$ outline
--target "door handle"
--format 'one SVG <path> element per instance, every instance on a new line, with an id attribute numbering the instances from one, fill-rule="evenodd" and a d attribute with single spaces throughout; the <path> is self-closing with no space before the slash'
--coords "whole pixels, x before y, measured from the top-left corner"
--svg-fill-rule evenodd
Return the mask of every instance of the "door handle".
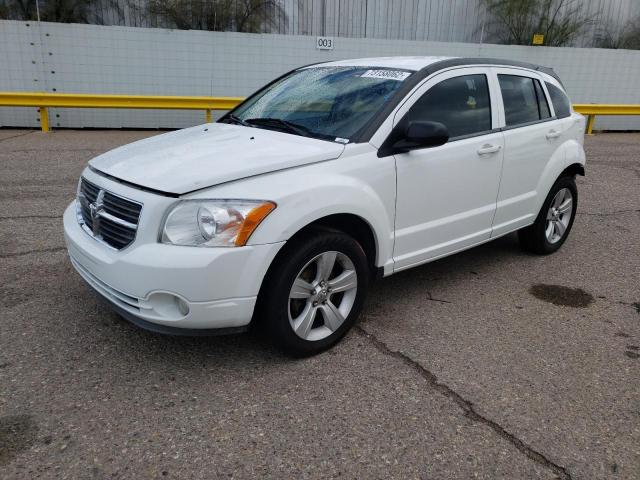
<path id="1" fill-rule="evenodd" d="M 546 134 L 546 138 L 549 139 L 558 138 L 561 134 L 561 133 L 557 131 L 552 129 Z"/>
<path id="2" fill-rule="evenodd" d="M 490 154 L 498 152 L 502 149 L 502 145 L 497 145 L 485 144 L 477 151 L 478 155 L 483 155 Z"/>

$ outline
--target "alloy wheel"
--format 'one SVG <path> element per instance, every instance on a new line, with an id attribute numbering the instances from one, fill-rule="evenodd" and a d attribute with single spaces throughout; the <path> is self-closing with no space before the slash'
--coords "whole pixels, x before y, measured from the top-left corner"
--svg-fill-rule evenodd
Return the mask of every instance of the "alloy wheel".
<path id="1" fill-rule="evenodd" d="M 554 244 L 561 240 L 565 234 L 571 219 L 573 208 L 573 195 L 569 188 L 561 188 L 556 194 L 550 205 L 546 218 L 545 231 L 546 238 L 549 243 Z"/>
<path id="2" fill-rule="evenodd" d="M 345 254 L 335 251 L 327 251 L 316 256 L 307 263 L 296 276 L 289 294 L 289 320 L 291 327 L 298 337 L 310 341 L 315 341 L 324 339 L 340 328 L 351 311 L 356 298 L 358 282 L 357 274 L 354 264 Z"/>

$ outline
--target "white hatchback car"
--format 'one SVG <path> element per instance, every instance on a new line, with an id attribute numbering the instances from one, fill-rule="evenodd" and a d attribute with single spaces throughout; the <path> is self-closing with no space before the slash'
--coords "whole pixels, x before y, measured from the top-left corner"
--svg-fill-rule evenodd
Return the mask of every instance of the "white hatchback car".
<path id="1" fill-rule="evenodd" d="M 159 332 L 198 335 L 246 330 L 252 322 L 261 326 L 276 343 L 292 354 L 309 355 L 330 347 L 348 331 L 359 314 L 371 280 L 464 250 L 517 230 L 526 249 L 543 255 L 556 251 L 568 237 L 578 204 L 575 176 L 584 174 L 583 117 L 574 112 L 558 78 L 550 69 L 517 62 L 483 58 L 393 57 L 338 61 L 301 67 L 271 82 L 217 122 L 156 136 L 115 149 L 92 159 L 80 178 L 77 199 L 65 210 L 64 227 L 71 262 L 88 284 L 109 300 L 120 314 L 141 327 Z"/>

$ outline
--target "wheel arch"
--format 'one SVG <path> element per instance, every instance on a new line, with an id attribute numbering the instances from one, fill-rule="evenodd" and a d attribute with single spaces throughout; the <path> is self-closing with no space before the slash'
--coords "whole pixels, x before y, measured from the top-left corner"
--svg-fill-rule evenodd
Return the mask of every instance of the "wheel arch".
<path id="1" fill-rule="evenodd" d="M 263 311 L 265 286 L 272 275 L 278 262 L 288 254 L 289 248 L 296 240 L 319 231 L 329 231 L 345 233 L 355 239 L 361 246 L 365 253 L 372 277 L 381 277 L 383 273 L 383 267 L 377 267 L 376 263 L 379 253 L 378 241 L 373 226 L 362 217 L 352 213 L 336 213 L 319 217 L 300 228 L 292 235 L 278 252 L 271 262 L 262 280 L 258 294 L 255 308 L 250 324 L 255 325 L 260 323 L 259 319 Z"/>
<path id="2" fill-rule="evenodd" d="M 367 262 L 372 272 L 377 272 L 378 269 L 376 265 L 380 251 L 378 240 L 370 223 L 361 216 L 351 213 L 336 213 L 323 216 L 309 222 L 300 228 L 286 241 L 288 245 L 300 238 L 314 231 L 338 231 L 348 235 L 355 239 L 362 247 L 367 258 Z M 267 277 L 271 269 L 282 256 L 286 255 L 287 249 L 285 245 L 278 253 L 271 263 L 265 277 Z"/>
<path id="3" fill-rule="evenodd" d="M 573 163 L 564 169 L 559 176 L 559 177 L 567 175 L 568 176 L 577 176 L 575 175 L 585 176 L 585 168 L 583 164 L 577 163 Z"/>
<path id="4" fill-rule="evenodd" d="M 559 178 L 565 175 L 569 175 L 573 176 L 578 175 L 585 176 L 585 155 L 583 147 L 576 140 L 571 140 L 566 142 L 553 153 L 540 177 L 536 190 L 538 192 L 535 207 L 535 211 L 539 211 L 551 188 Z"/>
<path id="5" fill-rule="evenodd" d="M 312 230 L 321 230 L 338 231 L 347 234 L 356 240 L 364 250 L 367 260 L 372 272 L 376 270 L 376 264 L 378 257 L 379 247 L 372 226 L 363 218 L 357 215 L 349 213 L 344 213 L 340 214 L 332 214 L 319 218 L 300 229 L 292 238 L 293 239 Z"/>

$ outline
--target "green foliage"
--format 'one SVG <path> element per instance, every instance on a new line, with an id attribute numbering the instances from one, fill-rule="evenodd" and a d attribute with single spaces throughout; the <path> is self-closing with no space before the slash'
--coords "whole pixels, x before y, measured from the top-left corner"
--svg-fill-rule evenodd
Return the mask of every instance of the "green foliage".
<path id="1" fill-rule="evenodd" d="M 279 22 L 285 23 L 286 15 L 278 0 L 150 0 L 149 5 L 150 12 L 163 18 L 169 23 L 180 29 L 214 30 L 219 31 L 234 31 L 254 33 L 265 31 Z"/>
<path id="2" fill-rule="evenodd" d="M 587 15 L 581 9 L 581 0 L 482 0 L 488 14 L 486 28 L 489 39 L 505 44 L 531 45 L 534 33 L 544 34 L 544 46 L 567 46 L 571 44 L 584 28 L 594 23 L 594 16 Z"/>

